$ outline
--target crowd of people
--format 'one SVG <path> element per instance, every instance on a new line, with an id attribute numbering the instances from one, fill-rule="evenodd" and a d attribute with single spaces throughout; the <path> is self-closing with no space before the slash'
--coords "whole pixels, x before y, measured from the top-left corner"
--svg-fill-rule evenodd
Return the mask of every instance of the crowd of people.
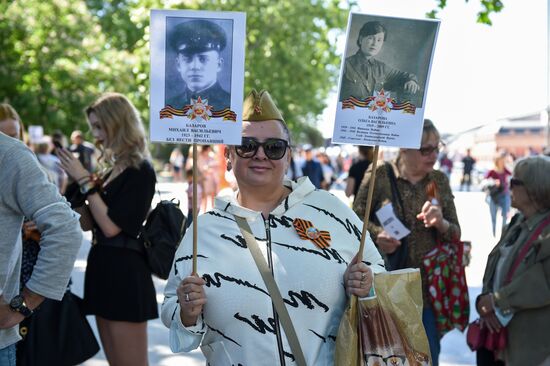
<path id="1" fill-rule="evenodd" d="M 169 344 L 174 352 L 186 352 L 200 347 L 209 365 L 252 364 L 293 364 L 302 358 L 309 365 L 333 365 L 336 336 L 349 296 L 367 297 L 376 273 L 412 267 L 421 269 L 423 301 L 422 321 L 429 343 L 432 365 L 438 365 L 441 336 L 422 261 L 425 255 L 441 243 L 461 239 L 452 186 L 453 165 L 434 123 L 426 119 L 419 149 L 400 149 L 392 159 L 382 159 L 373 170 L 373 148 L 359 147 L 357 156 L 343 153 L 332 157 L 326 150 L 294 146 L 287 124 L 267 91 L 252 91 L 244 101 L 242 144 L 238 146 L 201 146 L 197 159 L 198 194 L 202 214 L 197 218 L 199 274 L 193 272 L 193 230 L 188 230 L 177 250 L 160 311 L 160 317 L 170 331 Z M 95 317 L 101 345 L 110 365 L 148 365 L 147 321 L 159 317 L 159 308 L 150 271 L 137 236 L 150 209 L 157 181 L 143 124 L 134 105 L 122 94 L 108 93 L 99 97 L 84 111 L 95 145 L 85 141 L 82 131 L 73 131 L 69 145 L 60 133 L 27 142 L 23 121 L 9 104 L 0 104 L 0 233 L 3 239 L 0 246 L 0 365 L 25 365 L 17 353 L 25 334 L 19 324 L 39 314 L 48 302 L 61 301 L 70 290 L 70 273 L 85 231 L 92 231 L 92 246 L 87 259 L 82 312 Z M 550 363 L 550 350 L 544 334 L 550 325 L 550 219 L 550 157 L 539 155 L 511 161 L 508 154 L 497 153 L 493 168 L 487 171 L 481 187 L 486 191 L 493 232 L 498 237 L 496 218 L 500 209 L 503 234 L 488 258 L 482 292 L 475 302 L 482 326 L 494 333 L 506 328 L 509 342 L 499 350 L 478 349 L 478 365 L 544 365 Z M 262 267 L 253 259 L 255 246 L 280 291 L 301 351 L 297 353 L 288 328 L 257 268 Z M 188 185 L 188 196 L 192 200 L 193 160 L 176 147 L 169 157 L 174 181 Z M 397 240 L 375 213 L 389 203 L 410 234 Z M 463 173 L 456 188 L 469 190 L 477 181 L 472 178 L 477 161 L 469 149 L 461 158 Z M 368 230 L 361 262 L 356 259 L 369 188 L 374 183 L 372 206 L 366 222 Z M 341 188 L 354 200 L 352 206 L 328 192 L 345 172 L 348 180 Z M 228 173 L 233 177 L 233 187 L 223 195 L 218 194 Z"/>
<path id="2" fill-rule="evenodd" d="M 295 149 L 292 154 L 288 169 L 284 176 L 294 181 L 303 176 L 307 176 L 317 189 L 330 190 L 341 178 L 342 174 L 346 173 L 354 161 L 352 155 L 339 154 L 335 157 L 330 156 L 325 152 L 306 144 Z M 205 212 L 214 206 L 214 197 L 226 186 L 236 189 L 235 178 L 232 171 L 226 169 L 226 164 L 220 162 L 219 158 L 223 153 L 225 147 L 214 145 L 203 145 L 198 147 L 199 153 L 197 161 L 198 184 L 200 192 L 198 200 L 200 212 Z M 192 149 L 188 149 L 188 156 L 184 155 L 180 147 L 176 147 L 172 151 L 167 165 L 165 169 L 170 171 L 170 178 L 172 182 L 181 182 L 185 181 L 191 184 L 193 162 Z M 188 196 L 190 203 L 192 193 L 189 189 Z"/>

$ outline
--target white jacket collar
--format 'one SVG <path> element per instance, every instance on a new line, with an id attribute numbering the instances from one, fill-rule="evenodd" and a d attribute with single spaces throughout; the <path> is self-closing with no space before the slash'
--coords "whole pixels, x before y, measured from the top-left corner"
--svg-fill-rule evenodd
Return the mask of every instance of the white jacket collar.
<path id="1" fill-rule="evenodd" d="M 287 187 L 289 187 L 292 191 L 283 202 L 272 211 L 271 214 L 278 216 L 282 215 L 291 207 L 301 202 L 310 193 L 315 190 L 315 186 L 310 181 L 308 177 L 299 177 L 296 182 L 288 179 L 284 179 L 283 184 Z M 217 196 L 215 200 L 215 207 L 216 209 L 230 213 L 234 215 L 254 220 L 261 217 L 261 212 L 254 211 L 240 205 L 237 201 L 237 192 L 235 192 L 231 195 L 223 196 Z"/>

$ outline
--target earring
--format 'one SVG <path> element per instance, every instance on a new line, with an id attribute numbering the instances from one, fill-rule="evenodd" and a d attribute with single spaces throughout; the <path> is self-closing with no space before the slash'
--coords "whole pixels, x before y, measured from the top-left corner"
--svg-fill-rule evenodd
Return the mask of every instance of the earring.
<path id="1" fill-rule="evenodd" d="M 231 171 L 232 167 L 231 162 L 229 161 L 227 161 L 226 165 L 226 169 L 227 171 Z"/>

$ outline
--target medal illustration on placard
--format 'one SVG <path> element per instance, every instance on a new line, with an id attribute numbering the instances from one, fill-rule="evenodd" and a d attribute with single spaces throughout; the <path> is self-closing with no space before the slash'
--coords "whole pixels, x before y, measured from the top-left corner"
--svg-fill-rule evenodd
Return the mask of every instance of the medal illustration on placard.
<path id="1" fill-rule="evenodd" d="M 190 120 L 193 120 L 198 118 L 207 121 L 211 118 L 212 112 L 211 113 L 212 106 L 208 105 L 208 99 L 202 100 L 200 95 L 197 100 L 191 99 L 191 104 L 187 106 L 188 110 L 187 115 Z"/>
<path id="2" fill-rule="evenodd" d="M 371 111 L 377 111 L 378 109 L 379 114 L 383 112 L 390 112 L 393 107 L 393 103 L 394 101 L 391 97 L 390 92 L 385 92 L 383 88 L 379 92 L 375 91 L 374 99 L 370 103 L 368 106 Z"/>

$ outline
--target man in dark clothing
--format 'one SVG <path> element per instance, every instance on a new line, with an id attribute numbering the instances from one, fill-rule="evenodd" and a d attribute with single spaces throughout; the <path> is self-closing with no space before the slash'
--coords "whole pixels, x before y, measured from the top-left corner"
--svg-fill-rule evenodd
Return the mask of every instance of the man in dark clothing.
<path id="1" fill-rule="evenodd" d="M 169 37 L 169 43 L 176 53 L 176 66 L 185 86 L 183 91 L 166 99 L 166 105 L 170 105 L 175 108 L 180 108 L 190 104 L 192 99 L 197 100 L 200 96 L 202 101 L 208 100 L 208 105 L 213 106 L 213 110 L 221 110 L 231 105 L 230 93 L 223 89 L 218 80 L 218 74 L 222 69 L 224 59 L 219 55 L 226 45 L 226 36 L 224 30 L 217 24 L 207 20 L 198 19 L 179 24 L 174 28 Z"/>
<path id="2" fill-rule="evenodd" d="M 308 177 L 313 184 L 317 189 L 321 188 L 324 181 L 324 177 L 322 168 L 321 164 L 317 161 L 313 159 L 313 153 L 311 147 L 305 147 L 305 152 L 306 160 L 302 168 L 303 175 Z"/>
<path id="3" fill-rule="evenodd" d="M 83 136 L 81 131 L 75 130 L 71 135 L 71 141 L 72 145 L 68 148 L 79 160 L 87 171 L 91 173 L 93 172 L 93 155 L 95 151 L 95 147 L 91 143 L 84 141 Z"/>
<path id="4" fill-rule="evenodd" d="M 345 191 L 346 196 L 349 197 L 352 195 L 355 197 L 358 191 L 364 175 L 368 167 L 372 161 L 373 147 L 367 146 L 358 146 L 359 155 L 359 159 L 351 165 L 348 174 L 347 183 Z"/>
<path id="5" fill-rule="evenodd" d="M 462 159 L 463 165 L 463 177 L 462 177 L 460 189 L 462 190 L 462 186 L 466 184 L 466 190 L 470 192 L 471 178 L 471 174 L 473 170 L 473 166 L 475 165 L 475 159 L 471 157 L 471 151 L 472 150 L 468 149 L 467 150 L 466 156 Z"/>

